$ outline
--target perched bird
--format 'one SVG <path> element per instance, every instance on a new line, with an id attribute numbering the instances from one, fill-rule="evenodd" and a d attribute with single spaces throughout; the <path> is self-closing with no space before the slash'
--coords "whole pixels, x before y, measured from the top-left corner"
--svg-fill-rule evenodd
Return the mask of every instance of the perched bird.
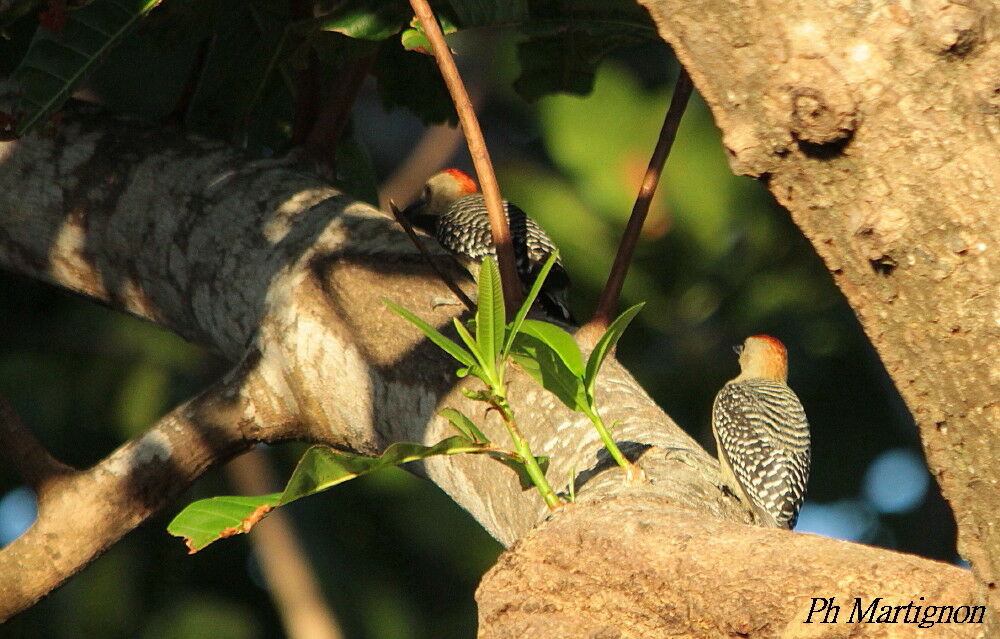
<path id="1" fill-rule="evenodd" d="M 434 234 L 440 245 L 453 254 L 477 278 L 479 265 L 486 256 L 496 257 L 485 201 L 476 184 L 469 176 L 457 169 L 447 169 L 431 177 L 425 185 L 422 196 L 403 212 L 414 225 Z M 518 275 L 524 288 L 530 288 L 538 272 L 557 247 L 541 227 L 516 206 L 504 200 L 504 208 L 508 219 Z M 548 316 L 566 322 L 575 323 L 568 307 L 567 298 L 570 281 L 561 261 L 557 259 L 539 294 L 537 302 Z"/>
<path id="2" fill-rule="evenodd" d="M 786 349 L 780 341 L 767 335 L 756 335 L 747 338 L 742 346 L 736 347 L 742 373 L 725 385 L 715 398 L 712 414 L 712 423 L 723 480 L 733 493 L 751 507 L 763 525 L 790 529 L 794 526 L 804 497 L 810 464 L 810 437 L 807 419 L 799 399 L 786 383 L 788 370 Z"/>

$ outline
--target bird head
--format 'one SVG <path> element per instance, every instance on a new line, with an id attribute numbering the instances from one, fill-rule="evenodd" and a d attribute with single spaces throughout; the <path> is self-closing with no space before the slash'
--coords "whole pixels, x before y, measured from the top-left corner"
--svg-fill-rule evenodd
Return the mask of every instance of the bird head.
<path id="1" fill-rule="evenodd" d="M 778 339 L 765 335 L 755 335 L 747 338 L 741 347 L 736 347 L 742 374 L 736 379 L 763 378 L 783 382 L 787 380 L 788 365 L 786 348 Z"/>
<path id="2" fill-rule="evenodd" d="M 416 215 L 437 217 L 443 215 L 458 198 L 478 192 L 478 188 L 474 180 L 462 171 L 452 168 L 437 173 L 426 182 L 422 195 L 403 212 L 407 215 Z"/>

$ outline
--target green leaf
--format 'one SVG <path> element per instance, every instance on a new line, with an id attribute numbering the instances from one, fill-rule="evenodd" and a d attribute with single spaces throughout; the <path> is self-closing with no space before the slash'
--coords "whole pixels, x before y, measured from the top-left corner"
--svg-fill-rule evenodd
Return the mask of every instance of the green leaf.
<path id="1" fill-rule="evenodd" d="M 502 355 L 506 356 L 510 351 L 514 339 L 539 293 L 550 271 L 558 258 L 558 250 L 550 255 L 539 271 L 532 286 L 524 300 L 514 319 L 508 327 L 508 334 L 503 348 Z"/>
<path id="2" fill-rule="evenodd" d="M 592 399 L 598 372 L 608 354 L 617 342 L 630 323 L 646 303 L 642 302 L 629 308 L 618 316 L 611 324 L 595 346 L 589 357 L 584 378 L 587 396 Z"/>
<path id="3" fill-rule="evenodd" d="M 476 363 L 473 355 L 463 349 L 453 341 L 442 334 L 429 324 L 414 314 L 389 300 L 383 299 L 384 303 L 392 310 L 405 319 L 409 321 L 419 329 L 436 345 L 467 367 L 473 367 Z"/>
<path id="4" fill-rule="evenodd" d="M 456 409 L 450 408 L 445 408 L 437 414 L 449 420 L 454 427 L 464 436 L 475 443 L 487 443 L 490 441 L 475 424 L 472 420 Z"/>
<path id="5" fill-rule="evenodd" d="M 588 407 L 585 389 L 582 378 L 573 373 L 562 358 L 545 342 L 527 333 L 522 332 L 517 335 L 510 355 L 520 367 L 531 376 L 544 388 L 555 394 L 566 406 L 576 411 L 585 411 Z"/>
<path id="6" fill-rule="evenodd" d="M 525 320 L 519 330 L 520 333 L 530 335 L 542 341 L 558 355 L 574 375 L 582 378 L 584 373 L 584 365 L 582 355 L 579 348 L 572 335 L 560 327 L 550 323 L 536 320 Z"/>
<path id="7" fill-rule="evenodd" d="M 319 27 L 326 31 L 336 32 L 357 39 L 380 41 L 400 32 L 406 26 L 411 14 L 404 9 L 405 4 L 375 0 L 354 0 L 349 2 L 339 4 L 336 10 L 318 19 Z"/>
<path id="8" fill-rule="evenodd" d="M 476 341 L 465 326 L 457 318 L 453 318 L 452 321 L 457 333 L 475 358 L 477 363 L 482 367 L 486 363 Z"/>
<path id="9" fill-rule="evenodd" d="M 247 532 L 269 512 L 279 505 L 281 493 L 274 493 L 269 495 L 257 496 L 222 496 L 199 500 L 188 505 L 166 526 L 169 534 L 183 538 L 191 554 L 199 551 L 218 539 Z"/>
<path id="10" fill-rule="evenodd" d="M 496 263 L 491 257 L 487 256 L 483 261 L 479 271 L 478 293 L 476 317 L 476 339 L 481 355 L 495 364 L 502 350 L 506 320 L 503 295 L 501 286 L 499 269 Z"/>
<path id="11" fill-rule="evenodd" d="M 428 55 L 432 54 L 432 47 L 427 37 L 419 20 L 414 16 L 410 22 L 410 27 L 404 30 L 401 36 L 400 42 L 405 50 L 417 52 Z M 444 36 L 454 33 L 458 30 L 453 20 L 447 15 L 438 10 L 436 16 L 440 27 Z"/>
<path id="12" fill-rule="evenodd" d="M 104 53 L 117 44 L 143 16 L 159 4 L 161 0 L 95 0 L 83 6 L 66 12 L 66 22 L 61 34 L 57 34 L 43 27 L 39 27 L 24 58 L 13 74 L 23 93 L 19 110 L 27 113 L 18 123 L 16 135 L 24 135 L 46 117 L 61 106 L 88 71 L 92 69 Z"/>
<path id="13" fill-rule="evenodd" d="M 566 92 L 584 95 L 592 91 L 595 73 L 602 60 L 617 49 L 660 40 L 646 9 L 631 0 L 575 0 L 571 3 L 536 0 L 531 7 L 532 19 L 519 26 L 521 31 L 529 36 L 519 44 L 517 53 L 522 72 L 514 84 L 515 89 L 529 101 L 551 93 Z"/>
<path id="14" fill-rule="evenodd" d="M 368 457 L 337 451 L 325 446 L 315 446 L 306 451 L 289 480 L 283 492 L 256 497 L 226 496 L 200 500 L 188 505 L 166 527 L 170 534 L 184 538 L 191 553 L 197 552 L 218 539 L 247 532 L 272 510 L 280 506 L 382 468 L 439 455 L 492 452 L 475 445 L 465 437 L 453 436 L 430 447 L 410 442 L 400 442 L 389 446 L 380 457 Z"/>
<path id="15" fill-rule="evenodd" d="M 488 455 L 511 469 L 517 474 L 520 486 L 522 490 L 528 490 L 534 488 L 535 486 L 526 468 L 522 458 L 516 455 L 494 452 L 488 453 Z M 536 456 L 535 458 L 539 465 L 543 474 L 547 472 L 550 458 L 546 456 Z"/>

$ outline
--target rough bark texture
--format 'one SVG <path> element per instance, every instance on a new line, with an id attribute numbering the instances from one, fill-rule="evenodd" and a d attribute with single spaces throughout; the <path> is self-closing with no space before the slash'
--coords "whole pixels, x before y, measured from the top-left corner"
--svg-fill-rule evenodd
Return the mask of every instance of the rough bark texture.
<path id="1" fill-rule="evenodd" d="M 859 318 L 917 422 L 929 464 L 957 518 L 960 554 L 972 563 L 982 598 L 994 612 L 1000 610 L 1000 313 L 997 288 L 1000 257 L 1000 5 L 986 0 L 938 0 L 838 2 L 640 0 L 650 11 L 663 38 L 670 43 L 712 110 L 737 173 L 763 178 L 819 252 Z M 1000 636 L 995 616 L 992 636 Z"/>
<path id="2" fill-rule="evenodd" d="M 336 192 L 288 160 L 249 161 L 219 144 L 99 117 L 67 117 L 58 135 L 0 144 L 0 264 L 151 319 L 240 363 L 219 387 L 231 410 L 193 416 L 188 439 L 166 419 L 126 448 L 131 476 L 143 478 L 145 511 L 120 503 L 124 486 L 117 476 L 88 471 L 90 511 L 119 520 L 101 530 L 57 526 L 77 504 L 43 496 L 41 520 L 18 542 L 0 553 L 0 619 L 12 614 L 79 569 L 205 469 L 253 442 L 298 438 L 374 453 L 395 440 L 437 441 L 450 432 L 434 411 L 448 404 L 478 414 L 457 391 L 452 365 L 380 303 L 384 295 L 441 325 L 458 310 L 433 304 L 449 295 L 385 216 Z M 714 111 L 737 172 L 764 177 L 827 261 L 917 418 L 931 466 L 958 516 L 961 551 L 975 566 L 979 597 L 1000 610 L 997 403 L 997 183 L 1000 179 L 997 8 L 985 2 L 833 3 L 644 1 Z M 716 465 L 659 410 L 623 369 L 612 361 L 598 387 L 608 422 L 623 419 L 617 438 L 646 446 L 641 462 L 652 483 L 636 494 L 623 490 L 615 473 L 594 473 L 599 445 L 590 426 L 521 377 L 511 382 L 516 411 L 538 454 L 552 455 L 554 479 L 577 467 L 581 505 L 560 512 L 501 562 L 480 591 L 483 636 L 523 636 L 523 628 L 574 628 L 573 636 L 797 636 L 813 628 L 796 621 L 807 596 L 941 596 L 940 604 L 966 604 L 972 581 L 961 570 L 874 549 L 725 523 L 748 520 L 745 512 L 716 489 Z M 462 458 L 430 461 L 424 471 L 506 544 L 522 537 L 547 516 L 535 494 L 518 492 L 512 473 L 488 459 Z M 17 569 L 72 544 L 82 544 L 80 555 L 28 578 Z M 143 444 L 164 428 L 169 446 Z M 822 636 L 845 636 L 840 626 L 827 626 Z M 957 625 L 946 630 L 975 633 L 982 627 Z M 899 627 L 873 626 L 862 631 L 892 633 Z M 147 493 L 167 484 L 171 488 L 150 501 Z M 598 609 L 622 611 L 613 619 Z"/>
<path id="3" fill-rule="evenodd" d="M 973 581 L 968 571 L 919 558 L 830 539 L 775 529 L 753 528 L 706 518 L 696 518 L 653 497 L 637 494 L 567 507 L 517 543 L 482 580 L 478 595 L 482 639 L 510 639 L 526 637 L 611 639 L 677 637 L 716 639 L 726 637 L 838 638 L 877 637 L 982 637 L 982 624 L 950 624 L 921 629 L 915 624 L 876 625 L 849 621 L 855 598 L 861 598 L 863 612 L 877 596 L 884 599 L 876 605 L 969 605 L 974 597 Z M 823 624 L 824 612 L 810 614 L 815 598 L 832 598 L 841 608 L 835 623 Z M 916 574 L 938 573 L 933 583 L 913 579 Z"/>
<path id="4" fill-rule="evenodd" d="M 68 116 L 56 138 L 33 136 L 0 147 L 0 265 L 48 281 L 157 322 L 239 363 L 206 399 L 212 410 L 180 408 L 144 435 L 73 481 L 88 481 L 86 508 L 42 494 L 41 519 L 15 544 L 0 552 L 0 619 L 13 614 L 73 574 L 209 468 L 258 441 L 309 440 L 373 454 L 396 440 L 436 442 L 454 433 L 437 411 L 451 405 L 476 416 L 483 410 L 459 394 L 455 367 L 413 327 L 384 308 L 383 297 L 395 300 L 443 327 L 461 307 L 434 305 L 450 295 L 388 216 L 337 192 L 299 166 L 285 160 L 250 161 L 218 143 L 94 115 Z M 733 521 L 749 521 L 746 511 L 716 488 L 716 463 L 665 415 L 618 364 L 609 360 L 597 391 L 609 421 L 622 420 L 615 434 L 642 455 L 641 463 L 653 482 L 647 489 L 676 504 Z M 537 454 L 553 456 L 550 474 L 558 490 L 574 467 L 579 493 L 609 494 L 621 489 L 617 471 L 597 472 L 608 466 L 593 428 L 524 376 L 513 374 L 509 384 L 513 407 Z M 423 470 L 500 540 L 510 544 L 548 515 L 536 493 L 519 491 L 515 474 L 486 457 L 470 456 L 430 460 Z M 103 473 L 102 466 L 125 455 L 131 477 L 144 476 L 143 496 L 127 491 L 120 475 Z M 80 550 L 58 565 L 38 559 L 53 549 L 74 545 Z M 503 429 L 491 413 L 483 429 L 501 442 Z M 14 567 L 38 561 L 41 568 L 31 577 Z M 78 517 L 68 525 L 67 507 Z"/>

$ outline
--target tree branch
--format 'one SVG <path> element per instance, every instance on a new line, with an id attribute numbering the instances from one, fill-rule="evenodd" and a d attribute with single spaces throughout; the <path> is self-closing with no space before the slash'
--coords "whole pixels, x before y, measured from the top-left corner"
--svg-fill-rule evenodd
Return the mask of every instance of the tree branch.
<path id="1" fill-rule="evenodd" d="M 503 203 L 491 161 L 475 111 L 442 32 L 426 0 L 410 0 L 411 5 L 431 44 L 434 56 L 455 106 L 479 180 L 490 221 L 493 242 L 496 250 L 501 277 L 507 316 L 513 318 L 523 299 L 523 291 L 518 277 L 508 221 L 504 212 Z"/>
<path id="2" fill-rule="evenodd" d="M 614 319 L 620 295 L 629 266 L 664 166 L 669 154 L 693 87 L 686 71 L 681 67 L 668 110 L 646 172 L 620 243 L 607 281 L 598 301 L 597 307 L 590 321 L 579 330 L 595 343 Z"/>
<path id="3" fill-rule="evenodd" d="M 997 8 L 989 3 L 873 4 L 854 14 L 824 3 L 790 4 L 775 0 L 719 8 L 712 3 L 692 3 L 679 0 L 640 0 L 697 85 L 722 133 L 734 172 L 762 178 L 817 250 L 856 314 L 917 422 L 928 463 L 957 518 L 959 552 L 973 565 L 980 597 L 990 609 L 988 636 L 1000 636 L 1000 492 L 1000 404 L 995 393 L 1000 379 L 1000 329 L 996 322 L 996 289 L 1000 263 L 1000 226 L 995 222 L 1000 206 L 1000 125 L 997 120 L 1000 41 L 996 36 Z"/>
<path id="4" fill-rule="evenodd" d="M 981 623 L 943 624 L 924 629 L 917 627 L 921 611 L 909 610 L 910 623 L 880 624 L 865 624 L 852 617 L 854 597 L 862 598 L 864 610 L 878 597 L 876 619 L 883 605 L 964 606 L 974 605 L 974 585 L 969 571 L 938 562 L 881 549 L 777 529 L 751 527 L 703 518 L 642 495 L 625 495 L 613 500 L 592 501 L 561 510 L 522 540 L 487 573 L 477 591 L 481 639 L 492 639 L 538 635 L 556 639 L 575 639 L 589 636 L 718 638 L 737 637 L 752 639 L 827 637 L 983 637 Z M 834 623 L 825 623 L 822 611 L 805 624 L 815 598 L 834 598 L 841 610 Z M 538 614 L 539 602 L 546 602 L 549 614 Z"/>
<path id="5" fill-rule="evenodd" d="M 281 426 L 288 423 L 264 404 L 256 404 L 252 398 L 264 391 L 263 380 L 254 374 L 237 384 L 215 384 L 200 396 L 174 409 L 140 437 L 125 444 L 89 470 L 58 475 L 38 496 L 38 517 L 29 530 L 0 551 L 0 623 L 28 607 L 95 559 L 128 532 L 172 500 L 208 468 L 248 448 L 256 438 L 279 441 L 289 436 Z"/>
<path id="6" fill-rule="evenodd" d="M 39 495 L 49 492 L 47 487 L 54 481 L 75 472 L 73 468 L 55 459 L 20 419 L 6 397 L 0 394 L 0 455 L 23 477 L 25 482 Z"/>

